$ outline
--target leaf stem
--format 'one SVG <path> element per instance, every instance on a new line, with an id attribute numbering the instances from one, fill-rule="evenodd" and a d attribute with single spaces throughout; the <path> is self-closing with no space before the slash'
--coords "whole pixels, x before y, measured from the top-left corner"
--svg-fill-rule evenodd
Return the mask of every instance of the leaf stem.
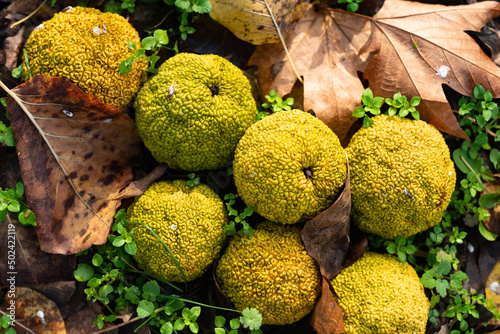
<path id="1" fill-rule="evenodd" d="M 24 329 L 28 332 L 32 334 L 35 334 L 35 332 L 34 332 L 30 329 L 23 325 L 19 322 L 16 320 L 14 320 L 15 323 Z M 4 315 L 9 313 L 3 312 L 5 311 L 0 310 L 0 313 Z"/>
<path id="2" fill-rule="evenodd" d="M 184 292 L 180 288 L 171 283 L 153 275 L 148 274 L 140 271 L 123 258 L 121 256 L 120 260 L 127 264 L 130 267 L 135 271 L 147 279 L 149 280 L 151 279 L 147 276 L 155 277 L 154 278 L 159 280 L 177 290 L 180 292 Z M 167 293 L 161 286 L 160 289 Z"/>
<path id="3" fill-rule="evenodd" d="M 475 171 L 468 163 L 464 158 L 462 155 L 460 157 L 461 159 L 464 163 L 473 173 L 476 177 L 478 181 L 482 184 L 484 188 L 486 188 L 483 182 L 482 182 L 480 178 Z"/>
<path id="4" fill-rule="evenodd" d="M 489 134 L 495 138 L 499 137 L 496 134 L 486 127 L 480 127 L 483 129 Z M 479 126 L 479 125 L 476 120 L 472 117 L 467 115 L 464 115 L 462 116 L 468 119 L 474 123 Z M 456 112 L 455 110 L 454 112 L 458 114 L 457 110 Z"/>
<path id="5" fill-rule="evenodd" d="M 17 25 L 18 25 L 26 21 L 27 20 L 42 8 L 42 7 L 47 1 L 48 0 L 44 0 L 34 11 L 24 18 L 12 24 L 9 28 L 11 29 Z"/>
<path id="6" fill-rule="evenodd" d="M 134 322 L 141 319 L 138 315 L 137 317 L 133 318 L 126 322 L 121 323 L 113 326 L 111 326 L 95 332 L 90 333 L 92 334 L 98 334 L 107 332 L 121 327 Z M 158 308 L 159 309 L 152 311 L 155 313 L 161 312 L 161 311 L 165 309 L 166 306 L 162 306 L 164 307 Z"/>
<path id="7" fill-rule="evenodd" d="M 184 281 L 186 290 L 187 292 L 187 280 L 183 271 L 183 270 L 178 261 L 170 249 L 164 242 L 147 224 L 139 222 L 130 222 L 131 224 L 135 224 L 144 226 L 164 247 L 172 257 L 174 261 L 174 262 L 179 270 Z"/>
<path id="8" fill-rule="evenodd" d="M 268 3 L 268 0 L 264 0 L 264 2 L 267 8 L 274 25 L 275 25 L 278 35 L 284 48 L 286 54 L 289 60 L 293 70 L 298 80 L 303 84 L 303 81 L 301 77 L 298 73 L 294 65 L 283 37 L 279 28 L 279 26 L 270 7 Z"/>

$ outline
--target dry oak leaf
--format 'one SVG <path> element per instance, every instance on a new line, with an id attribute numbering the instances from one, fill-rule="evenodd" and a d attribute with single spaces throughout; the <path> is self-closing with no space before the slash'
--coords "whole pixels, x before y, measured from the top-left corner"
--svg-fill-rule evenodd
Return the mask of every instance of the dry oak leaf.
<path id="1" fill-rule="evenodd" d="M 335 12 L 323 11 L 316 11 L 312 5 L 285 40 L 294 65 L 299 75 L 303 77 L 304 85 L 304 95 L 303 110 L 308 111 L 312 110 L 314 114 L 332 129 L 342 142 L 351 126 L 356 120 L 352 115 L 354 109 L 360 105 L 362 92 L 364 88 L 356 72 L 364 70 L 364 59 L 358 56 L 359 51 L 368 39 L 370 34 L 370 24 L 365 20 L 359 20 L 357 16 L 345 14 L 339 19 L 334 15 L 342 15 Z M 296 82 L 297 78 L 281 45 L 259 45 L 249 61 L 249 65 L 258 66 L 259 89 L 262 95 L 268 94 L 273 88 L 281 96 L 289 93 Z"/>
<path id="2" fill-rule="evenodd" d="M 257 45 L 268 43 L 278 43 L 281 41 L 280 34 L 284 37 L 289 31 L 294 22 L 300 19 L 308 7 L 308 1 L 302 0 L 254 0 L 250 1 L 244 0 L 212 0 L 212 9 L 210 16 L 232 32 L 237 37 L 247 42 Z"/>
<path id="3" fill-rule="evenodd" d="M 104 104 L 95 97 L 83 94 L 80 89 L 66 78 L 58 77 L 35 76 L 29 81 L 15 88 L 11 92 L 18 99 L 18 103 L 12 98 L 8 98 L 8 109 L 15 138 L 28 205 L 37 217 L 37 234 L 41 249 L 50 253 L 73 254 L 86 249 L 95 244 L 102 244 L 106 242 L 116 209 L 121 203 L 113 198 L 132 181 L 132 172 L 130 166 L 139 160 L 143 148 L 133 120 L 116 108 Z"/>
<path id="4" fill-rule="evenodd" d="M 478 31 L 490 20 L 500 15 L 500 3 L 491 1 L 480 2 L 468 5 L 455 6 L 432 5 L 400 0 L 386 0 L 381 10 L 372 18 L 358 16 L 360 20 L 371 21 L 373 35 L 361 52 L 369 52 L 373 56 L 369 61 L 364 72 L 364 76 L 375 96 L 391 97 L 396 91 L 408 97 L 419 96 L 423 99 L 417 108 L 422 119 L 432 124 L 442 131 L 466 139 L 467 137 L 460 127 L 442 89 L 442 85 L 447 85 L 462 95 L 472 96 L 473 88 L 479 83 L 495 97 L 500 97 L 500 70 L 465 31 Z"/>

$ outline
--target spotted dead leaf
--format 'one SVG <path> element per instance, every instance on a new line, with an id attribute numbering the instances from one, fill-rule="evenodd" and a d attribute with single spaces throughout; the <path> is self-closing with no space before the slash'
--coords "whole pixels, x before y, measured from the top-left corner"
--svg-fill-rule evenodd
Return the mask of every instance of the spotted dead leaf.
<path id="1" fill-rule="evenodd" d="M 342 270 L 344 262 L 348 253 L 350 244 L 349 235 L 350 220 L 351 196 L 349 178 L 349 170 L 343 190 L 336 201 L 327 209 L 323 211 L 306 223 L 301 233 L 301 236 L 308 254 L 318 262 L 322 275 L 329 279 L 331 279 Z"/>
<path id="2" fill-rule="evenodd" d="M 13 89 L 10 93 L 12 97 L 8 99 L 8 109 L 15 138 L 28 204 L 37 218 L 37 233 L 41 249 L 50 253 L 73 254 L 88 248 L 94 244 L 102 244 L 106 242 L 116 209 L 120 205 L 120 201 L 114 199 L 121 189 L 125 188 L 132 180 L 131 165 L 138 160 L 141 154 L 141 141 L 133 121 L 118 109 L 104 104 L 94 97 L 83 94 L 78 87 L 64 77 L 55 77 L 35 76 L 29 81 Z"/>
<path id="3" fill-rule="evenodd" d="M 307 9 L 308 1 L 300 0 L 256 0 L 252 1 L 242 0 L 212 0 L 212 9 L 210 16 L 231 31 L 234 35 L 243 40 L 256 45 L 267 43 L 280 43 L 280 33 L 284 38 L 290 29 L 293 23 L 299 19 Z"/>
<path id="4" fill-rule="evenodd" d="M 47 298 L 42 294 L 29 288 L 23 287 L 15 287 L 15 295 L 6 294 L 6 303 L 1 306 L 4 312 L 10 313 L 9 307 L 15 308 L 15 314 L 16 326 L 14 327 L 18 333 L 56 334 L 66 334 L 66 328 L 57 305 L 51 300 Z"/>
<path id="5" fill-rule="evenodd" d="M 310 325 L 315 329 L 318 334 L 339 334 L 344 333 L 344 327 L 343 314 L 341 309 L 334 299 L 333 289 L 330 284 L 327 278 L 323 276 L 322 281 L 322 291 L 321 296 L 314 308 L 309 320 Z"/>
<path id="6" fill-rule="evenodd" d="M 494 97 L 500 97 L 500 69 L 481 49 L 479 45 L 464 31 L 479 31 L 490 20 L 500 15 L 500 3 L 492 1 L 479 2 L 467 5 L 455 6 L 432 5 L 400 0 L 387 0 L 380 11 L 372 18 L 358 18 L 370 22 L 372 27 L 372 35 L 362 52 L 373 54 L 362 76 L 369 81 L 370 88 L 376 96 L 390 97 L 398 91 L 407 97 L 420 96 L 422 100 L 418 108 L 422 119 L 432 124 L 442 131 L 463 138 L 468 138 L 459 125 L 442 89 L 442 85 L 447 85 L 462 95 L 472 96 L 474 87 L 479 84 L 492 93 Z M 339 12 L 340 17 L 347 15 Z"/>
<path id="7" fill-rule="evenodd" d="M 352 115 L 354 109 L 360 105 L 362 93 L 364 89 L 357 73 L 364 69 L 364 59 L 358 56 L 358 52 L 368 39 L 370 34 L 370 27 L 367 21 L 359 21 L 357 15 L 346 16 L 341 20 L 336 20 L 331 11 L 319 10 L 311 6 L 286 39 L 285 43 L 289 50 L 290 55 L 297 72 L 303 79 L 303 109 L 307 111 L 313 110 L 314 114 L 332 129 L 342 141 L 347 134 L 350 127 L 356 120 Z M 279 45 L 258 45 L 248 64 L 258 67 L 259 88 L 262 96 L 266 95 L 273 89 L 281 96 L 289 93 L 297 82 L 297 77 L 283 48 Z"/>

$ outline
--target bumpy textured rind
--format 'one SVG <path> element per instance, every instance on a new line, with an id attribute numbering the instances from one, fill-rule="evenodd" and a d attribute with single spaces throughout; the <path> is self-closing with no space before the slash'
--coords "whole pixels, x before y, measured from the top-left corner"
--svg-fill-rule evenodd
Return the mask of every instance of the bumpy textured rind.
<path id="1" fill-rule="evenodd" d="M 233 164 L 233 174 L 238 193 L 248 206 L 253 206 L 256 212 L 269 220 L 286 224 L 293 224 L 307 217 L 312 217 L 330 205 L 339 193 L 346 176 L 346 156 L 338 138 L 322 121 L 307 113 L 299 110 L 280 111 L 261 120 L 248 129 L 238 144 Z"/>
<path id="2" fill-rule="evenodd" d="M 373 125 L 368 128 L 362 128 L 354 135 L 346 149 L 349 158 L 352 208 L 351 214 L 354 222 L 361 230 L 394 240 L 397 235 L 408 237 L 438 224 L 449 203 L 455 187 L 456 175 L 453 162 L 450 157 L 450 153 L 442 135 L 436 128 L 426 122 L 381 115 L 373 118 Z"/>
<path id="3" fill-rule="evenodd" d="M 94 95 L 107 104 L 112 105 L 124 110 L 146 78 L 147 63 L 141 60 L 134 62 L 132 71 L 123 75 L 118 74 L 118 65 L 136 51 L 128 49 L 127 41 L 140 42 L 139 34 L 122 16 L 110 13 L 103 13 L 94 8 L 74 7 L 67 11 L 55 14 L 53 18 L 43 23 L 34 30 L 27 41 L 26 48 L 30 67 L 32 75 L 41 74 L 51 76 L 66 76 L 86 94 Z M 29 79 L 26 59 L 23 57 L 23 75 L 25 80 Z"/>
<path id="4" fill-rule="evenodd" d="M 366 252 L 362 258 L 351 266 L 344 269 L 331 281 L 333 287 L 338 297 L 337 301 L 343 312 L 346 334 L 425 334 L 430 303 L 425 294 L 424 289 L 414 268 L 407 263 L 402 263 L 395 257 L 388 254 L 381 254 Z"/>
<path id="5" fill-rule="evenodd" d="M 179 263 L 188 281 L 194 280 L 202 275 L 218 256 L 224 242 L 226 235 L 224 227 L 228 222 L 227 212 L 223 202 L 217 194 L 207 185 L 201 184 L 194 187 L 188 187 L 183 179 L 172 181 L 161 181 L 153 184 L 127 209 L 127 219 L 132 222 L 138 222 L 146 224 L 159 236 L 170 249 Z M 183 282 L 183 278 L 172 257 L 159 241 L 142 225 L 133 224 L 134 231 L 133 238 L 138 248 L 135 258 L 142 269 L 172 282 Z"/>
<path id="6" fill-rule="evenodd" d="M 254 228 L 252 236 L 248 237 L 239 232 L 231 240 L 228 247 L 219 261 L 216 271 L 217 280 L 222 292 L 228 296 L 239 311 L 248 308 L 256 308 L 263 315 L 263 324 L 281 325 L 295 323 L 311 311 L 320 292 L 320 275 L 315 266 L 314 261 L 306 252 L 300 236 L 300 230 L 294 225 L 283 225 L 265 221 Z"/>
<path id="7" fill-rule="evenodd" d="M 146 82 L 139 92 L 135 103 L 136 111 L 136 121 L 139 133 L 145 144 L 157 161 L 165 163 L 171 168 L 191 171 L 212 170 L 224 167 L 232 159 L 237 143 L 248 127 L 254 123 L 256 106 L 252 96 L 249 81 L 238 68 L 228 61 L 216 55 L 199 55 L 187 53 L 181 53 L 169 59 L 160 66 L 158 74 Z"/>

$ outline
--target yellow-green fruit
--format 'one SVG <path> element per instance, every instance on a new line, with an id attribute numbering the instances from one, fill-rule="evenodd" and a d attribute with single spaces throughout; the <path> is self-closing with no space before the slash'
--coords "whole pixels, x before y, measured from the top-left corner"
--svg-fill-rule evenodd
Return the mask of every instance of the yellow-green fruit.
<path id="1" fill-rule="evenodd" d="M 283 225 L 266 221 L 261 223 L 254 229 L 251 237 L 246 236 L 240 231 L 232 238 L 216 269 L 216 276 L 222 292 L 229 297 L 239 311 L 248 308 L 256 308 L 262 315 L 264 324 L 281 325 L 294 323 L 306 315 L 311 311 L 320 292 L 320 275 L 315 266 L 314 260 L 308 255 L 302 242 L 299 229 L 294 225 Z"/>
<path id="2" fill-rule="evenodd" d="M 86 94 L 94 95 L 107 104 L 112 105 L 124 110 L 146 78 L 147 63 L 143 61 L 134 62 L 132 71 L 123 75 L 119 74 L 118 69 L 121 62 L 136 51 L 128 48 L 127 41 L 140 42 L 139 34 L 128 22 L 125 18 L 119 15 L 110 13 L 103 13 L 93 8 L 75 7 L 55 14 L 53 18 L 38 26 L 31 34 L 26 44 L 29 67 L 25 57 L 23 64 L 23 75 L 25 80 L 29 80 L 29 69 L 33 76 L 40 74 L 50 76 L 66 76 Z"/>
<path id="3" fill-rule="evenodd" d="M 148 225 L 168 247 L 179 263 L 188 282 L 201 276 L 213 262 L 221 250 L 226 234 L 224 227 L 228 222 L 227 212 L 224 203 L 216 193 L 207 185 L 199 184 L 193 187 L 188 187 L 185 180 L 163 181 L 154 183 L 128 208 L 127 217 L 129 221 L 142 223 Z M 134 231 L 133 239 L 137 245 L 137 251 L 135 258 L 143 270 L 172 282 L 181 282 L 185 280 L 170 254 L 156 237 L 144 226 L 140 224 L 133 224 Z"/>
<path id="4" fill-rule="evenodd" d="M 346 176 L 346 155 L 337 136 L 320 120 L 304 111 L 292 110 L 276 113 L 261 120 L 248 129 L 238 144 L 233 164 L 233 174 L 238 193 L 248 206 L 253 206 L 256 212 L 269 220 L 286 224 L 293 224 L 305 218 L 312 217 L 330 205 L 339 193 Z"/>
<path id="5" fill-rule="evenodd" d="M 442 135 L 435 127 L 423 121 L 401 119 L 395 116 L 381 115 L 373 118 L 373 126 L 366 128 L 361 128 L 352 138 L 346 150 L 349 158 L 352 207 L 351 213 L 355 224 L 363 231 L 381 236 L 385 238 L 393 239 L 398 235 L 408 237 L 438 224 L 449 203 L 455 187 L 456 176 L 453 162 L 450 157 L 450 153 Z"/>
<path id="6" fill-rule="evenodd" d="M 337 296 L 337 301 L 342 310 L 346 334 L 425 334 L 430 303 L 425 294 L 424 289 L 414 268 L 407 263 L 402 263 L 395 257 L 388 254 L 381 254 L 366 252 L 362 258 L 349 267 L 342 270 L 331 282 Z"/>
<path id="7" fill-rule="evenodd" d="M 256 108 L 249 82 L 240 69 L 228 61 L 216 55 L 199 55 L 187 53 L 181 53 L 169 59 L 160 66 L 158 74 L 146 82 L 139 92 L 135 103 L 136 111 L 136 121 L 139 133 L 146 146 L 158 162 L 165 163 L 171 168 L 192 171 L 220 169 L 225 166 L 232 158 L 237 143 L 247 128 L 254 123 Z"/>

